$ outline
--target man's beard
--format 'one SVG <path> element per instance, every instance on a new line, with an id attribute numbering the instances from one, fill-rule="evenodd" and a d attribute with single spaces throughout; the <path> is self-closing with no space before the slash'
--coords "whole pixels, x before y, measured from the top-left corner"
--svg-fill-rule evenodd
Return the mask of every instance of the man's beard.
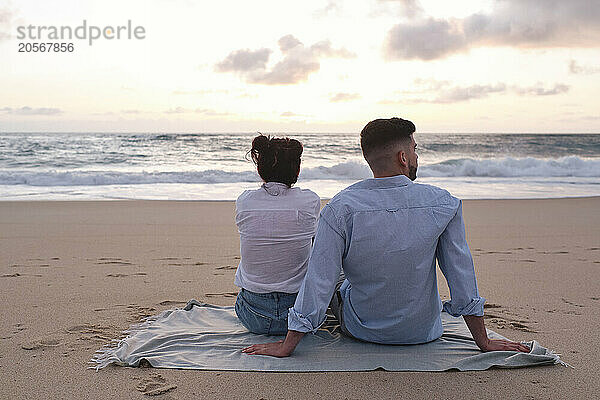
<path id="1" fill-rule="evenodd" d="M 417 175 L 417 166 L 415 166 L 409 165 L 409 176 L 408 174 L 409 179 L 413 181 L 416 179 Z"/>

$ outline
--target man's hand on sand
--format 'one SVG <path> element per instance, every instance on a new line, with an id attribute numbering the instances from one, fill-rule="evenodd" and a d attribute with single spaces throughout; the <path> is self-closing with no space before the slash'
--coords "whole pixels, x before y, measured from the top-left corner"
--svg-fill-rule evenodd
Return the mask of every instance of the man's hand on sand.
<path id="1" fill-rule="evenodd" d="M 266 355 L 276 357 L 287 357 L 292 353 L 284 347 L 284 340 L 280 340 L 280 341 L 262 344 L 256 344 L 242 349 L 242 352 L 247 354 L 254 355 Z"/>
<path id="2" fill-rule="evenodd" d="M 525 345 L 519 343 L 506 340 L 493 340 L 488 338 L 483 316 L 468 315 L 464 315 L 463 318 L 475 341 L 478 346 L 483 352 L 496 351 L 516 351 L 529 353 L 530 349 Z"/>
<path id="3" fill-rule="evenodd" d="M 515 351 L 528 353 L 532 350 L 529 347 L 523 344 L 506 340 L 502 340 L 498 339 L 496 340 L 488 339 L 487 343 L 480 347 L 483 352 L 496 351 Z"/>

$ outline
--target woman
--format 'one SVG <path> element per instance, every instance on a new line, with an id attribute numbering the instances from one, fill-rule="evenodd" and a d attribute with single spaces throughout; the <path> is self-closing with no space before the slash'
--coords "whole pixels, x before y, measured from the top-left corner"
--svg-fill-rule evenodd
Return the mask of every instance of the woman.
<path id="1" fill-rule="evenodd" d="M 264 182 L 260 188 L 243 192 L 236 201 L 236 222 L 240 236 L 241 259 L 236 274 L 234 283 L 241 288 L 236 300 L 235 311 L 242 324 L 252 332 L 260 334 L 282 335 L 286 333 L 288 309 L 292 307 L 306 271 L 313 238 L 315 234 L 320 206 L 319 196 L 309 190 L 292 187 L 297 180 L 300 170 L 300 159 L 303 149 L 302 144 L 294 139 L 268 137 L 260 134 L 253 141 L 249 153 L 257 167 L 258 173 Z"/>

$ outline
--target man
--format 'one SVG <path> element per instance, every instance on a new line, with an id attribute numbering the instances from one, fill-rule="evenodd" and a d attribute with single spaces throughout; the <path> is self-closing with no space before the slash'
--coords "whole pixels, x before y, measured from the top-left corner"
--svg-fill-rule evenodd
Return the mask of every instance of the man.
<path id="1" fill-rule="evenodd" d="M 287 337 L 279 342 L 254 345 L 241 350 L 248 354 L 260 354 L 281 357 L 289 356 L 306 333 L 316 331 L 324 321 L 327 308 L 331 299 L 332 308 L 339 317 L 342 332 L 360 340 L 385 344 L 414 344 L 432 341 L 440 337 L 443 331 L 440 315 L 442 309 L 455 317 L 462 315 L 476 343 L 482 351 L 503 350 L 529 352 L 528 346 L 504 340 L 489 340 L 485 329 L 483 316 L 485 298 L 479 297 L 472 259 L 465 237 L 461 201 L 440 188 L 414 183 L 418 166 L 413 122 L 398 118 L 371 120 L 361 132 L 361 146 L 363 154 L 375 177 L 354 184 L 337 194 L 322 210 L 306 275 L 293 308 L 289 309 Z M 450 287 L 451 300 L 442 304 L 437 290 L 436 273 L 436 260 Z M 346 278 L 340 287 L 335 288 L 342 269 Z"/>

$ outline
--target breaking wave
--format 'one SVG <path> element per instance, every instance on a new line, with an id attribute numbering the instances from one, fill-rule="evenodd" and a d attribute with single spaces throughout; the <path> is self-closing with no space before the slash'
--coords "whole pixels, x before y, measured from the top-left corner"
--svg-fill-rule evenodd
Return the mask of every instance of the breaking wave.
<path id="1" fill-rule="evenodd" d="M 48 171 L 8 170 L 0 171 L 0 185 L 63 186 L 131 185 L 136 184 L 164 184 L 168 183 L 191 184 L 231 183 L 240 182 L 255 182 L 260 180 L 255 171 L 245 171 L 237 172 L 213 169 L 200 171 L 142 172 L 100 171 L 64 171 L 52 170 Z M 570 177 L 600 177 L 600 159 L 584 159 L 574 155 L 557 159 L 519 158 L 481 159 L 464 158 L 447 160 L 439 163 L 419 166 L 418 177 Z M 365 163 L 350 161 L 327 167 L 323 166 L 302 169 L 300 180 L 358 180 L 368 178 L 372 176 L 368 167 Z"/>

